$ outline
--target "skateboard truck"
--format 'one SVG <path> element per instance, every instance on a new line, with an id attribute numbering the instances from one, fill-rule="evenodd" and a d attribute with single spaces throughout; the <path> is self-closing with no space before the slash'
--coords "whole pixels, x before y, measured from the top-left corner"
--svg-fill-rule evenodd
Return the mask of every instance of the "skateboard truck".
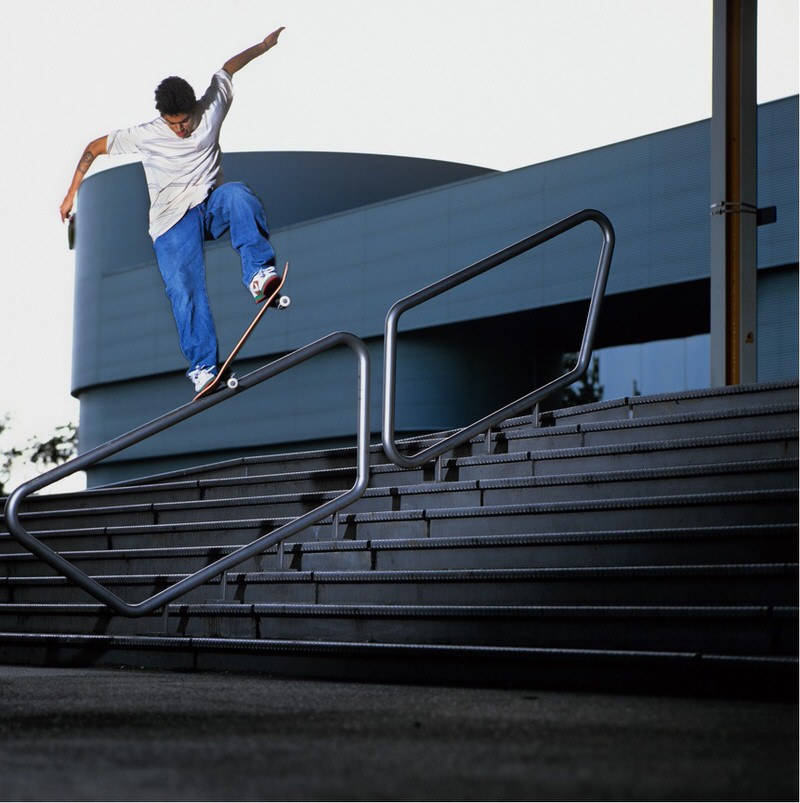
<path id="1" fill-rule="evenodd" d="M 268 305 L 279 310 L 285 309 L 289 307 L 291 303 L 291 298 L 286 295 L 279 295 Z M 226 381 L 227 388 L 234 389 L 238 388 L 239 382 L 237 377 L 233 374 L 231 374 Z"/>
<path id="2" fill-rule="evenodd" d="M 275 289 L 271 297 L 266 300 L 222 366 L 217 377 L 194 397 L 195 401 L 220 386 L 223 379 L 226 375 L 225 383 L 229 389 L 236 389 L 240 383 L 234 374 L 227 375 L 228 369 L 237 354 L 268 308 L 285 309 L 290 306 L 291 300 L 288 295 L 279 295 L 287 276 L 289 265 L 288 261 L 284 268 L 280 283 Z"/>

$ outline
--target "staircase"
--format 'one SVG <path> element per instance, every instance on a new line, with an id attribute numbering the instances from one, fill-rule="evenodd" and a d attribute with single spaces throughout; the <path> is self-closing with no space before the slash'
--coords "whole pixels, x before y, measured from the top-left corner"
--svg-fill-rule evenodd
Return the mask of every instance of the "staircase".
<path id="1" fill-rule="evenodd" d="M 370 488 L 355 505 L 188 594 L 162 612 L 133 620 L 114 614 L 22 550 L 4 528 L 0 534 L 0 663 L 39 665 L 126 665 L 183 669 L 254 671 L 305 677 L 458 684 L 500 684 L 632 692 L 722 694 L 785 699 L 796 697 L 798 658 L 798 390 L 796 382 L 630 398 L 515 419 L 430 468 L 406 471 L 388 463 L 380 447 L 373 447 Z M 135 603 L 350 487 L 354 477 L 354 450 L 340 449 L 236 460 L 76 494 L 33 497 L 22 520 L 28 529 L 123 598 Z"/>

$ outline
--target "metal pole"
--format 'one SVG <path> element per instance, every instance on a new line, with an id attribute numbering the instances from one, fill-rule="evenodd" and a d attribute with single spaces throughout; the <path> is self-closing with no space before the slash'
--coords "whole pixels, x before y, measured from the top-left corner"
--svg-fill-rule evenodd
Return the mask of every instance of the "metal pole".
<path id="1" fill-rule="evenodd" d="M 757 0 L 714 0 L 713 35 L 713 74 L 711 148 L 711 357 L 710 376 L 712 387 L 756 382 L 757 276 L 757 163 L 756 38 Z"/>

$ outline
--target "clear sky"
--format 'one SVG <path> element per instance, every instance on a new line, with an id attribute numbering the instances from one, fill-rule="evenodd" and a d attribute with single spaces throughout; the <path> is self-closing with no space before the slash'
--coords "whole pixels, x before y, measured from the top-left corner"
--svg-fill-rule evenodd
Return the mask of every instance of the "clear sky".
<path id="1" fill-rule="evenodd" d="M 105 0 L 0 0 L 0 56 L 6 78 L 2 133 L 3 168 L 0 315 L 5 363 L 0 386 L 0 415 L 11 415 L 10 428 L 0 445 L 22 445 L 32 434 L 47 438 L 57 425 L 78 420 L 78 404 L 70 395 L 74 258 L 57 211 L 84 146 L 97 136 L 154 118 L 153 89 L 165 75 L 181 74 L 201 93 L 222 62 L 284 24 L 279 46 L 235 76 L 236 100 L 222 130 L 224 151 L 303 150 L 384 153 L 466 162 L 503 170 L 511 169 L 706 118 L 711 114 L 712 0 L 305 0 L 141 0 L 127 5 Z M 798 13 L 796 0 L 759 0 L 759 103 L 798 93 Z M 102 156 L 93 171 L 123 163 Z"/>

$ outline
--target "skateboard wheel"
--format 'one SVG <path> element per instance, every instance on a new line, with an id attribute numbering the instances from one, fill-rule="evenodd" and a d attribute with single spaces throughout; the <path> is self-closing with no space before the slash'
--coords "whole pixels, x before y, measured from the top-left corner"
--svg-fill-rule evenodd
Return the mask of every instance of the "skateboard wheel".
<path id="1" fill-rule="evenodd" d="M 283 295 L 277 299 L 276 306 L 280 309 L 284 309 L 291 305 L 291 300 L 289 296 Z"/>
<path id="2" fill-rule="evenodd" d="M 238 387 L 239 383 L 237 378 L 235 377 L 231 377 L 227 380 L 227 384 L 228 388 L 232 389 L 236 389 Z"/>

